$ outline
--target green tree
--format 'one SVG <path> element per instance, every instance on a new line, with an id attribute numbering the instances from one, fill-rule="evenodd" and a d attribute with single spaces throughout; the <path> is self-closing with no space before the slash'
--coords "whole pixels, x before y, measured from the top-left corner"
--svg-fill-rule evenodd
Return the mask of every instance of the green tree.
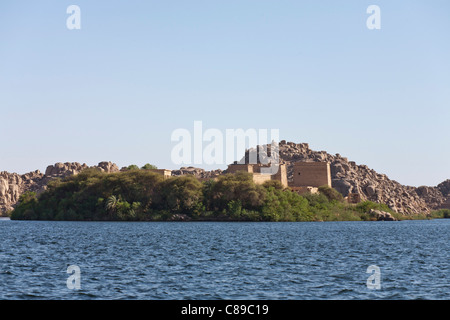
<path id="1" fill-rule="evenodd" d="M 141 169 L 145 170 L 158 169 L 157 166 L 156 166 L 148 163 L 144 165 Z"/>
<path id="2" fill-rule="evenodd" d="M 173 213 L 198 214 L 203 210 L 203 200 L 202 183 L 192 176 L 183 176 L 179 177 L 174 177 L 164 180 L 159 184 L 157 192 L 155 193 L 154 204 L 157 209 L 162 210 L 168 210 Z"/>
<path id="3" fill-rule="evenodd" d="M 310 209 L 308 200 L 294 192 L 287 190 L 281 190 L 274 187 L 268 187 L 265 203 L 262 209 L 262 213 L 264 220 L 273 221 L 313 221 L 313 215 Z"/>
<path id="4" fill-rule="evenodd" d="M 265 181 L 263 184 L 264 187 L 267 188 L 273 187 L 273 188 L 281 190 L 285 188 L 284 187 L 280 181 L 276 180 L 267 180 L 269 181 Z"/>
<path id="5" fill-rule="evenodd" d="M 24 192 L 19 198 L 18 204 L 11 214 L 10 218 L 13 220 L 34 220 L 38 218 L 38 216 L 36 213 L 36 207 L 38 203 L 37 196 L 35 192 Z"/>
<path id="6" fill-rule="evenodd" d="M 261 208 L 264 203 L 266 193 L 264 187 L 254 183 L 251 174 L 243 172 L 237 172 L 234 174 L 226 174 L 218 177 L 217 181 L 208 185 L 208 196 L 206 202 L 207 209 L 214 211 L 221 212 L 224 210 L 226 211 L 230 208 L 228 204 L 232 201 L 239 201 L 243 209 L 250 210 L 257 210 Z"/>

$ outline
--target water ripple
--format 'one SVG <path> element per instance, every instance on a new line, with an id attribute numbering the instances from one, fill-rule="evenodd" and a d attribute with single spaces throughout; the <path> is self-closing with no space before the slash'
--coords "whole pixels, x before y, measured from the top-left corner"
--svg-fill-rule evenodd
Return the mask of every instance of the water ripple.
<path id="1" fill-rule="evenodd" d="M 4 221 L 0 222 L 0 236 L 2 240 L 0 251 L 0 299 L 413 299 L 449 299 L 449 258 L 450 220 L 418 221 L 407 221 L 395 223 L 357 222 L 297 223 L 166 223 L 61 222 Z M 68 289 L 66 283 L 70 275 L 66 272 L 68 265 L 78 265 L 81 271 L 81 290 Z M 366 284 L 369 275 L 366 271 L 369 265 L 377 265 L 381 271 L 381 290 L 370 290 Z"/>

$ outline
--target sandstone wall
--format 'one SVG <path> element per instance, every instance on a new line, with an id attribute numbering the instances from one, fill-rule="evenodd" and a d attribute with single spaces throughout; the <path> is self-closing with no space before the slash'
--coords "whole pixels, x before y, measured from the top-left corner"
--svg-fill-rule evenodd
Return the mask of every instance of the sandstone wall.
<path id="1" fill-rule="evenodd" d="M 293 177 L 292 186 L 297 187 L 305 187 L 309 186 L 314 187 L 318 187 L 326 185 L 330 187 L 332 185 L 331 181 L 330 164 L 327 162 L 295 162 L 293 168 Z"/>
<path id="2" fill-rule="evenodd" d="M 253 173 L 253 181 L 257 184 L 263 184 L 264 182 L 272 180 L 272 175 L 269 174 Z"/>
<path id="3" fill-rule="evenodd" d="M 281 183 L 284 187 L 288 187 L 287 170 L 287 169 L 286 165 L 282 164 L 284 165 L 279 165 L 278 170 L 276 174 L 272 175 L 272 180 L 276 180 L 281 182 Z"/>

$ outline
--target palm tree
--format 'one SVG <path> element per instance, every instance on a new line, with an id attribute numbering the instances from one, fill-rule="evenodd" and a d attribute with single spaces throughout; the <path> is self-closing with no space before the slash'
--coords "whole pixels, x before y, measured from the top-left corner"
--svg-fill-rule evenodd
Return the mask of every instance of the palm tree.
<path id="1" fill-rule="evenodd" d="M 111 212 L 115 212 L 117 208 L 118 200 L 116 196 L 115 195 L 111 195 L 107 200 L 106 202 L 106 206 L 105 206 L 107 211 Z"/>

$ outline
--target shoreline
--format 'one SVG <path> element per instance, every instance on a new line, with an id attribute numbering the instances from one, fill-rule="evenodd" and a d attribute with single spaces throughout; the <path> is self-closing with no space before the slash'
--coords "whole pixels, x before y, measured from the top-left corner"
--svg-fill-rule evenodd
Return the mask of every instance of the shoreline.
<path id="1" fill-rule="evenodd" d="M 103 222 L 132 223 L 140 222 L 151 223 L 180 223 L 178 222 L 186 223 L 207 222 L 230 223 L 316 223 L 339 222 L 391 222 L 391 221 L 377 220 L 323 220 L 301 221 L 263 221 L 241 220 L 208 219 L 188 220 L 36 220 L 12 219 L 8 217 L 0 217 L 0 221 L 19 221 L 60 222 Z M 392 220 L 393 222 L 416 221 L 443 220 L 447 220 L 449 218 L 435 217 L 430 217 L 426 218 L 413 218 L 397 220 Z"/>

